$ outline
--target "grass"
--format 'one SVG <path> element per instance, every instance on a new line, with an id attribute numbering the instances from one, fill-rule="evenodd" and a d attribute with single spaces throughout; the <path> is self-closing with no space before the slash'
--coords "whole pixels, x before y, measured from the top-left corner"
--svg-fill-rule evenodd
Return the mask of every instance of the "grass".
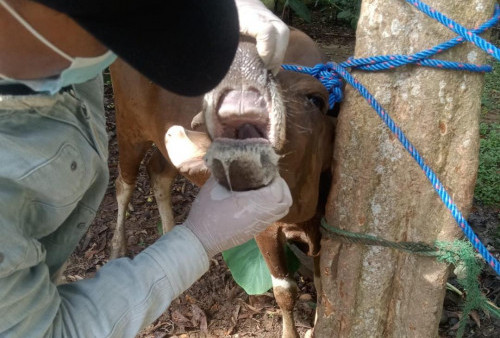
<path id="1" fill-rule="evenodd" d="M 500 206 L 500 123 L 490 123 L 482 122 L 480 125 L 480 133 L 481 137 L 480 144 L 479 163 L 478 176 L 474 194 L 475 199 L 480 203 L 484 205 L 496 206 Z"/>
<path id="2" fill-rule="evenodd" d="M 492 206 L 500 206 L 500 62 L 496 61 L 491 63 L 494 68 L 493 72 L 485 74 L 485 83 L 482 98 L 482 121 L 480 124 L 480 148 L 478 176 L 474 196 L 476 201 L 483 205 Z"/>
<path id="3" fill-rule="evenodd" d="M 497 115 L 497 119 L 500 112 L 500 61 L 489 62 L 493 67 L 493 71 L 485 74 L 485 80 L 483 92 L 482 97 L 482 111 L 483 115 L 494 114 L 492 115 Z"/>

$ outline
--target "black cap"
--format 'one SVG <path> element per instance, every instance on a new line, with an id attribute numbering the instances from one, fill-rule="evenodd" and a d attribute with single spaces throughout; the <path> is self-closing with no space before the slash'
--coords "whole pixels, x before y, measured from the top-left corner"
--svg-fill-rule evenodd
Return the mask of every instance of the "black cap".
<path id="1" fill-rule="evenodd" d="M 239 37 L 239 31 L 237 11 L 233 0 L 180 0 L 174 1 L 160 0 L 34 0 L 38 2 L 68 15 L 119 56 L 144 75 L 159 85 L 178 94 L 192 96 L 207 92 L 217 85 L 227 72 L 234 57 Z"/>

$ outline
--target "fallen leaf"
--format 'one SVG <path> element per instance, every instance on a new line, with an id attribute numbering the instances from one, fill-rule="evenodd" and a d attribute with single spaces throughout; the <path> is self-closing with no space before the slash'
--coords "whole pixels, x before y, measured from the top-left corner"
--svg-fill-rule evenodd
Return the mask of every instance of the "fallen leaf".
<path id="1" fill-rule="evenodd" d="M 244 319 L 251 318 L 256 314 L 254 313 L 248 312 L 246 313 L 240 314 L 238 319 Z"/>
<path id="2" fill-rule="evenodd" d="M 460 319 L 458 321 L 454 326 L 449 329 L 451 330 L 458 330 L 458 329 L 460 325 L 460 321 L 462 318 L 462 314 L 460 313 L 455 312 L 454 313 L 458 315 L 456 316 Z"/>
<path id="3" fill-rule="evenodd" d="M 192 310 L 193 316 L 191 321 L 194 327 L 199 326 L 200 330 L 203 332 L 207 332 L 208 330 L 207 319 L 206 315 L 203 310 L 196 305 L 197 304 L 192 304 Z"/>
<path id="4" fill-rule="evenodd" d="M 299 300 L 302 301 L 306 301 L 304 302 L 311 301 L 313 299 L 312 295 L 305 293 L 307 294 L 303 294 L 299 296 Z"/>
<path id="5" fill-rule="evenodd" d="M 232 314 L 231 321 L 234 323 L 232 324 L 236 324 L 241 307 L 240 305 L 236 305 L 235 310 L 233 312 L 233 316 Z"/>
<path id="6" fill-rule="evenodd" d="M 86 250 L 93 236 L 91 231 L 88 231 L 86 235 L 82 245 L 81 246 L 80 250 Z M 92 247 L 95 246 L 95 243 L 92 243 Z"/>
<path id="7" fill-rule="evenodd" d="M 106 246 L 107 243 L 106 238 L 105 236 L 102 236 L 102 240 L 101 240 L 97 249 L 98 252 L 100 252 L 104 250 Z"/>
<path id="8" fill-rule="evenodd" d="M 171 314 L 172 319 L 175 323 L 180 324 L 190 323 L 190 320 L 183 315 L 177 310 L 175 310 L 174 312 L 173 310 L 172 316 Z"/>
<path id="9" fill-rule="evenodd" d="M 186 301 L 190 303 L 190 304 L 194 304 L 197 303 L 197 300 L 193 297 L 188 294 L 186 294 L 185 297 Z"/>
<path id="10" fill-rule="evenodd" d="M 97 234 L 101 234 L 102 233 L 108 229 L 107 226 L 103 225 L 100 226 L 96 228 L 98 229 L 95 229 L 95 231 Z"/>
<path id="11" fill-rule="evenodd" d="M 255 313 L 259 313 L 263 308 L 264 307 L 255 307 L 247 303 L 240 299 L 238 299 L 240 303 L 242 303 L 245 307 L 245 308 L 250 310 L 251 311 Z"/>
<path id="12" fill-rule="evenodd" d="M 97 250 L 92 250 L 91 249 L 87 250 L 84 254 L 84 257 L 89 260 L 93 258 L 93 257 L 97 252 Z"/>
<path id="13" fill-rule="evenodd" d="M 233 299 L 237 297 L 240 292 L 241 294 L 242 290 L 240 286 L 236 285 L 234 287 L 229 290 L 228 299 L 232 300 Z"/>
<path id="14" fill-rule="evenodd" d="M 469 315 L 470 315 L 470 316 L 474 321 L 478 327 L 482 326 L 480 324 L 480 319 L 478 313 L 475 311 L 471 311 Z"/>

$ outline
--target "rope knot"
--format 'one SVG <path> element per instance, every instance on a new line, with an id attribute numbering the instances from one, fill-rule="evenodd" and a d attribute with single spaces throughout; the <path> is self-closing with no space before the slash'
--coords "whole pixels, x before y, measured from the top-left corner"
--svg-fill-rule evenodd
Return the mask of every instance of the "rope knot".
<path id="1" fill-rule="evenodd" d="M 312 76 L 319 80 L 327 90 L 329 94 L 329 108 L 332 109 L 335 103 L 342 101 L 343 97 L 343 80 L 341 76 L 336 72 L 333 66 L 333 63 L 330 62 L 325 64 L 318 64 L 313 67 L 298 66 L 292 65 L 282 65 L 282 69 L 298 72 Z"/>
<path id="2" fill-rule="evenodd" d="M 342 101 L 343 97 L 343 81 L 341 77 L 333 68 L 331 62 L 326 64 L 322 64 L 316 65 L 313 69 L 317 74 L 313 75 L 322 83 L 327 90 L 329 94 L 329 108 L 332 109 L 335 103 Z"/>

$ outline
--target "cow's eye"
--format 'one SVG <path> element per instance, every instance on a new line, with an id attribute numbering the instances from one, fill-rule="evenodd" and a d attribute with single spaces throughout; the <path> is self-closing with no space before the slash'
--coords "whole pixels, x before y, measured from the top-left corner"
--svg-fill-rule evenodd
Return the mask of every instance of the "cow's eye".
<path id="1" fill-rule="evenodd" d="M 321 110 L 325 107 L 325 101 L 320 97 L 316 95 L 312 95 L 312 94 L 307 96 L 307 99 L 313 104 Z"/>

